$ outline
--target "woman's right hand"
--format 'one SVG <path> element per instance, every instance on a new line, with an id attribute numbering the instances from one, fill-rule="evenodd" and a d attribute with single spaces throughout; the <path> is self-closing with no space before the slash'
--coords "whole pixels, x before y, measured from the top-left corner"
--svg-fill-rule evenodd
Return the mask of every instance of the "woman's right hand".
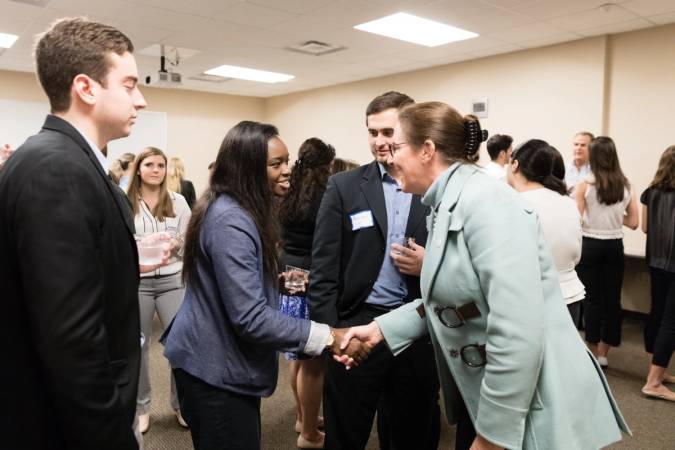
<path id="1" fill-rule="evenodd" d="M 349 328 L 342 338 L 340 345 L 340 349 L 344 351 L 352 338 L 356 338 L 369 349 L 372 349 L 384 339 L 378 324 L 374 320 L 370 324 L 366 325 L 353 327 Z M 339 356 L 337 355 L 333 355 L 335 360 L 344 364 L 347 368 L 351 368 L 354 364 L 349 359 L 346 355 Z"/>

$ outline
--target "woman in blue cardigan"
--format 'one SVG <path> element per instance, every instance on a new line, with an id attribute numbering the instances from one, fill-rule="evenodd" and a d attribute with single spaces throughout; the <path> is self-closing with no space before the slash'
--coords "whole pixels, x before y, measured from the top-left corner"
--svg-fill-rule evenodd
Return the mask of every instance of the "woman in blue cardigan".
<path id="1" fill-rule="evenodd" d="M 186 288 L 185 298 L 171 327 L 164 336 L 165 350 L 176 380 L 181 411 L 190 428 L 195 449 L 260 449 L 260 397 L 271 395 L 276 387 L 278 367 L 277 351 L 289 351 L 317 355 L 327 348 L 337 351 L 344 331 L 331 329 L 326 325 L 287 316 L 278 310 L 276 282 L 278 271 L 277 249 L 279 242 L 279 227 L 273 205 L 273 194 L 288 188 L 288 152 L 273 125 L 244 121 L 228 132 L 219 151 L 207 191 L 195 206 L 186 236 L 183 272 Z M 349 352 L 358 362 L 366 351 L 357 352 L 360 346 L 355 339 Z"/>

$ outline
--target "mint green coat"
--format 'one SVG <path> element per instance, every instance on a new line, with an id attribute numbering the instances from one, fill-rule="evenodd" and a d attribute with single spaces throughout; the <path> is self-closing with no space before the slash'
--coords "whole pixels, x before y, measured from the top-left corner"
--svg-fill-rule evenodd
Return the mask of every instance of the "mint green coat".
<path id="1" fill-rule="evenodd" d="M 392 352 L 397 355 L 427 331 L 432 338 L 449 421 L 454 424 L 458 403 L 463 398 L 478 433 L 494 443 L 509 449 L 598 449 L 621 439 L 621 430 L 629 432 L 600 367 L 587 349 L 573 324 L 561 294 L 555 266 L 536 214 L 505 184 L 483 174 L 475 165 L 455 163 L 433 183 L 422 201 L 433 209 L 428 219 L 429 234 L 421 277 L 423 297 L 376 319 Z M 450 328 L 441 323 L 435 307 L 461 306 L 474 301 L 481 314 L 458 328 Z M 467 344 L 485 345 L 487 364 L 481 367 L 472 367 L 464 363 L 459 351 Z"/>

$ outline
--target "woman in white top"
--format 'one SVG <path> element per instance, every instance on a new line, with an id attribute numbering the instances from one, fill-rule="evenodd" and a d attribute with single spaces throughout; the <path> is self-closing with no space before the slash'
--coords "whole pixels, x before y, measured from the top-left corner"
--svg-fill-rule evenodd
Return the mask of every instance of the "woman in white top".
<path id="1" fill-rule="evenodd" d="M 639 221 L 637 203 L 632 187 L 621 170 L 614 142 L 611 138 L 600 136 L 591 141 L 589 149 L 592 175 L 578 184 L 575 193 L 577 205 L 582 217 L 583 242 L 581 260 L 576 269 L 587 290 L 584 309 L 586 340 L 601 366 L 608 366 L 607 355 L 611 346 L 619 346 L 621 342 L 621 290 L 624 269 L 623 234 L 622 225 L 636 230 Z"/>
<path id="2" fill-rule="evenodd" d="M 133 209 L 136 234 L 167 232 L 171 237 L 171 256 L 167 264 L 153 271 L 142 274 L 139 289 L 139 299 L 141 330 L 145 337 L 142 349 L 142 358 L 137 403 L 140 431 L 145 432 L 148 428 L 151 390 L 150 386 L 148 357 L 153 318 L 156 311 L 164 329 L 170 324 L 177 312 L 184 296 L 184 288 L 181 277 L 183 264 L 182 259 L 184 238 L 190 218 L 190 210 L 184 197 L 167 189 L 166 177 L 167 169 L 167 158 L 160 149 L 149 147 L 139 153 L 134 162 L 133 173 L 127 193 Z M 181 425 L 186 426 L 180 414 L 175 382 L 171 377 L 171 404 Z"/>
<path id="3" fill-rule="evenodd" d="M 568 197 L 564 180 L 564 164 L 560 153 L 543 140 L 533 139 L 522 144 L 513 152 L 507 173 L 507 182 L 529 201 L 538 215 L 543 229 L 544 235 L 552 253 L 558 273 L 560 288 L 575 325 L 578 323 L 581 310 L 580 306 L 585 294 L 584 286 L 578 278 L 575 268 L 581 257 L 582 239 L 581 218 L 574 201 Z"/>

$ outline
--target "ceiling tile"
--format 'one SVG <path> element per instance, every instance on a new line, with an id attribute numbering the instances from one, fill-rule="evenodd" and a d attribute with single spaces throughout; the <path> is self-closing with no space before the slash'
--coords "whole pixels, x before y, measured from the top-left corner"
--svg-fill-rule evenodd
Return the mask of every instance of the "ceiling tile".
<path id="1" fill-rule="evenodd" d="M 650 22 L 643 19 L 635 19 L 624 22 L 581 30 L 578 31 L 579 34 L 585 37 L 609 34 L 612 34 L 650 27 L 654 25 Z"/>
<path id="2" fill-rule="evenodd" d="M 211 18 L 215 14 L 222 11 L 226 8 L 239 3 L 243 3 L 246 0 L 199 0 L 195 1 L 175 0 L 129 0 L 129 2 L 138 5 L 143 5 L 161 8 L 171 11 L 183 14 L 200 16 L 204 18 Z M 97 8 L 101 2 L 97 2 Z"/>
<path id="3" fill-rule="evenodd" d="M 557 17 L 564 16 L 579 12 L 591 10 L 608 3 L 619 4 L 627 0 L 566 0 L 562 1 L 552 0 L 543 0 L 538 2 L 522 6 L 513 7 L 513 10 L 520 12 L 534 18 L 546 20 Z"/>
<path id="4" fill-rule="evenodd" d="M 515 43 L 526 40 L 532 40 L 560 34 L 565 31 L 551 24 L 544 22 L 538 22 L 507 29 L 501 29 L 493 35 L 500 37 L 498 38 L 509 43 Z"/>
<path id="5" fill-rule="evenodd" d="M 578 34 L 569 32 L 563 32 L 540 38 L 529 39 L 517 42 L 515 43 L 518 45 L 527 48 L 543 47 L 546 46 L 576 40 L 581 38 L 582 36 Z"/>
<path id="6" fill-rule="evenodd" d="M 0 54 L 0 69 L 33 71 L 32 48 L 34 35 L 43 31 L 57 18 L 86 12 L 90 18 L 117 26 L 131 38 L 138 49 L 158 44 L 164 44 L 197 50 L 201 53 L 181 62 L 175 70 L 184 76 L 184 89 L 240 95 L 262 96 L 275 95 L 441 65 L 480 57 L 577 39 L 581 36 L 610 33 L 675 22 L 675 3 L 671 0 L 613 0 L 620 5 L 603 14 L 593 9 L 609 0 L 252 0 L 199 0 L 191 3 L 181 0 L 121 0 L 102 2 L 87 0 L 53 0 L 44 8 L 0 0 L 0 32 L 13 32 L 21 37 L 13 47 Z M 354 30 L 354 25 L 400 11 L 434 19 L 480 33 L 481 37 L 434 48 L 429 48 Z M 226 63 L 293 74 L 297 77 L 290 82 L 272 85 L 233 80 L 218 84 L 203 83 L 186 79 L 207 69 Z M 318 40 L 347 47 L 344 51 L 317 57 L 290 52 L 285 47 L 308 40 Z M 159 67 L 159 58 L 137 55 L 140 75 L 155 73 Z M 647 14 L 649 22 L 638 19 L 637 14 Z"/>
<path id="7" fill-rule="evenodd" d="M 668 13 L 652 16 L 648 18 L 650 21 L 660 25 L 670 24 L 675 22 L 675 12 L 670 12 L 672 13 Z"/>
<path id="8" fill-rule="evenodd" d="M 273 26 L 277 24 L 285 22 L 293 18 L 298 16 L 298 14 L 291 13 L 249 3 L 238 3 L 227 8 L 213 15 L 213 19 L 218 20 L 223 20 L 232 23 L 263 28 Z"/>
<path id="9" fill-rule="evenodd" d="M 512 8 L 529 6 L 533 4 L 537 3 L 541 0 L 480 0 L 481 2 L 489 5 L 507 9 Z"/>
<path id="10" fill-rule="evenodd" d="M 506 44 L 501 46 L 467 52 L 472 56 L 477 57 L 482 57 L 512 52 L 522 50 L 522 47 L 512 44 Z"/>
<path id="11" fill-rule="evenodd" d="M 617 6 L 612 6 L 607 9 L 603 8 L 596 8 L 552 19 L 549 22 L 568 31 L 575 31 L 617 23 L 625 22 L 636 18 L 636 15 Z"/>
<path id="12" fill-rule="evenodd" d="M 675 12 L 675 1 L 671 0 L 631 0 L 621 4 L 620 6 L 641 16 L 646 17 L 671 12 Z"/>
<path id="13" fill-rule="evenodd" d="M 250 0 L 249 3 L 269 8 L 296 14 L 304 14 L 321 8 L 330 4 L 332 0 L 285 0 L 281 1 L 277 0 Z"/>

